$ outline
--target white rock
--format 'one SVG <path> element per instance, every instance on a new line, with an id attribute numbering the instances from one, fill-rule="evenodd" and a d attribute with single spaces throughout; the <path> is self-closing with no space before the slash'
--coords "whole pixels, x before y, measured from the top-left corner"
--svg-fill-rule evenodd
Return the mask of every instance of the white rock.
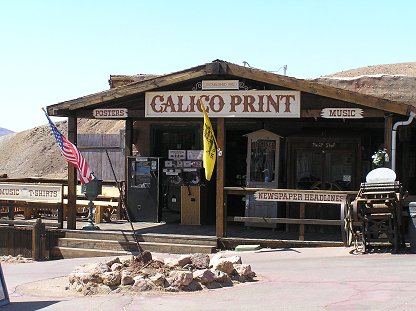
<path id="1" fill-rule="evenodd" d="M 215 270 L 218 270 L 223 272 L 229 275 L 231 275 L 234 270 L 234 266 L 232 262 L 225 258 L 221 258 L 215 262 L 212 268 Z"/>
<path id="2" fill-rule="evenodd" d="M 214 265 L 219 259 L 224 258 L 226 257 L 221 253 L 218 253 L 214 255 L 210 260 L 209 266 L 211 267 L 215 266 Z"/>
<path id="3" fill-rule="evenodd" d="M 102 282 L 104 285 L 113 286 L 117 286 L 121 284 L 121 275 L 119 271 L 109 271 L 111 272 L 106 272 L 102 274 Z"/>

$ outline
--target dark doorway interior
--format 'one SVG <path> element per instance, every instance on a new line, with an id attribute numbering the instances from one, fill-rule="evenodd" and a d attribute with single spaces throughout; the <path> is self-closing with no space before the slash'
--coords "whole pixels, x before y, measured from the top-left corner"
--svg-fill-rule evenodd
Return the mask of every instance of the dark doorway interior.
<path id="1" fill-rule="evenodd" d="M 246 162 L 247 154 L 247 137 L 242 136 L 248 133 L 247 131 L 231 130 L 226 132 L 226 169 L 225 186 L 246 186 L 246 174 L 247 166 Z M 228 216 L 245 216 L 245 196 L 232 195 L 227 197 L 227 212 Z"/>

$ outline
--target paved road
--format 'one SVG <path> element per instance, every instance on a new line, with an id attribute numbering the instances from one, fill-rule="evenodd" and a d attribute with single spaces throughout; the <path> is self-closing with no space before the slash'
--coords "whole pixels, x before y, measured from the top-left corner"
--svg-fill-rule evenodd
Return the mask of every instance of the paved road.
<path id="1" fill-rule="evenodd" d="M 351 254 L 348 248 L 303 248 L 299 249 L 263 249 L 259 251 L 238 252 L 244 263 L 250 264 L 259 277 L 257 282 L 243 284 L 229 288 L 190 293 L 151 293 L 131 295 L 114 294 L 93 297 L 65 296 L 63 290 L 57 290 L 55 294 L 51 294 L 51 288 L 60 284 L 54 284 L 54 278 L 65 276 L 81 263 L 98 261 L 96 258 L 76 259 L 20 264 L 2 263 L 11 303 L 0 310 L 80 310 L 84 311 L 95 310 L 105 311 L 110 310 L 153 310 L 275 310 L 416 310 L 416 254 L 403 254 L 377 253 L 362 255 Z M 236 254 L 227 250 L 227 255 Z"/>

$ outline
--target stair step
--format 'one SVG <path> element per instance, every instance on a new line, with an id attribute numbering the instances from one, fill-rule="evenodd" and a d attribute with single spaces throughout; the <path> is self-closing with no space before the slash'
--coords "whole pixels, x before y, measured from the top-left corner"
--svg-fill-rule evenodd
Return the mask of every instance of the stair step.
<path id="1" fill-rule="evenodd" d="M 80 238 L 58 238 L 58 247 L 66 247 L 86 249 L 95 249 L 114 250 L 118 251 L 129 250 L 137 250 L 136 242 L 124 242 L 113 240 L 84 239 Z"/>
<path id="2" fill-rule="evenodd" d="M 172 243 L 191 244 L 204 245 L 216 247 L 217 245 L 217 238 L 210 236 L 194 236 L 171 234 L 160 234 L 147 233 L 143 234 L 138 234 L 136 235 L 140 243 L 141 242 L 159 242 L 166 243 L 170 242 Z M 114 240 L 124 242 L 131 242 L 135 243 L 133 235 L 131 232 L 127 233 L 122 232 L 100 231 L 89 231 L 70 230 L 66 231 L 66 238 L 71 238 L 105 240 Z"/>
<path id="3" fill-rule="evenodd" d="M 53 247 L 50 251 L 50 258 L 53 259 L 81 258 L 97 257 L 118 256 L 122 256 L 131 255 L 132 253 L 128 251 L 103 250 L 91 249 L 76 248 L 66 247 L 60 247 L 56 246 L 58 247 Z"/>
<path id="4" fill-rule="evenodd" d="M 137 251 L 137 246 L 135 242 L 123 242 L 112 240 L 79 239 L 73 238 L 60 238 L 58 241 L 58 247 L 84 249 L 114 251 Z M 139 242 L 139 245 L 145 250 L 161 252 L 178 253 L 212 253 L 216 251 L 216 246 L 208 245 L 185 244 L 181 243 L 152 242 Z"/>

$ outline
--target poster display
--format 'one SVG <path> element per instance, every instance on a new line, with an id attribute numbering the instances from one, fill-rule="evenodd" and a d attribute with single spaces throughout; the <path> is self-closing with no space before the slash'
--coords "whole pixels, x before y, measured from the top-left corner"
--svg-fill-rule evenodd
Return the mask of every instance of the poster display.
<path id="1" fill-rule="evenodd" d="M 3 305 L 9 304 L 9 298 L 5 281 L 1 265 L 1 262 L 0 265 L 0 306 L 5 306 Z"/>

